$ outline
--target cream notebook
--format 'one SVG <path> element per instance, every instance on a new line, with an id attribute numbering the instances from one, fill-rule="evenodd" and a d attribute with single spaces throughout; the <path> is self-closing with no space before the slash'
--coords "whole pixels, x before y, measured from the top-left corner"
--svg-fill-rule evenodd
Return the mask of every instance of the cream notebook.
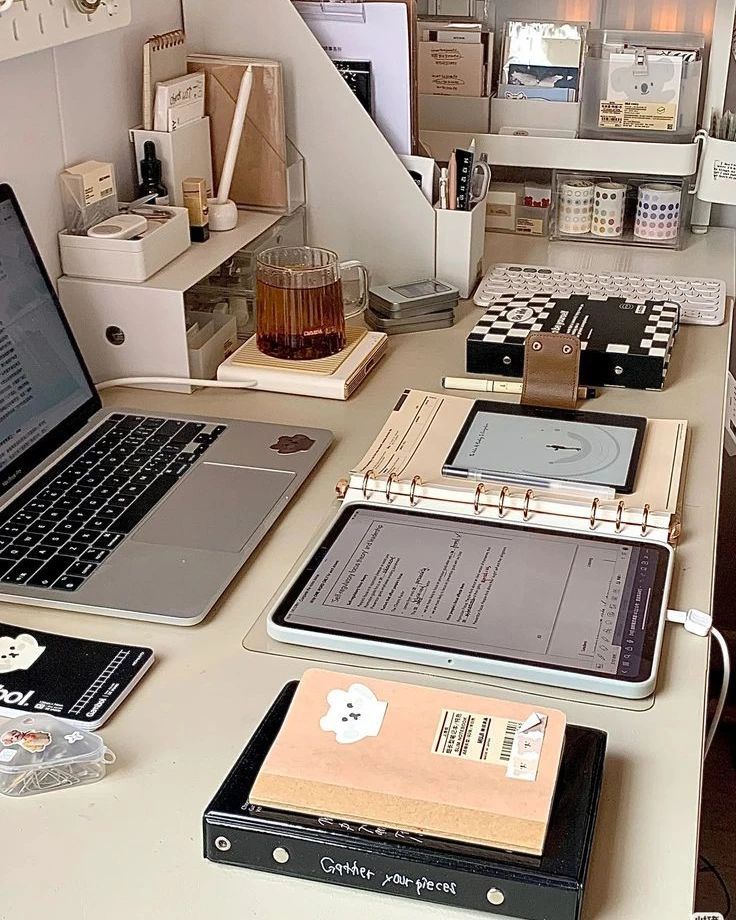
<path id="1" fill-rule="evenodd" d="M 143 47 L 143 86 L 142 109 L 143 125 L 145 130 L 153 130 L 156 84 L 187 74 L 187 63 L 186 40 L 183 30 L 174 30 L 169 32 L 154 36 L 147 40 Z"/>
<path id="2" fill-rule="evenodd" d="M 320 816 L 347 820 L 538 855 L 542 853 L 563 750 L 566 719 L 562 712 L 521 702 L 513 702 L 361 676 L 315 669 L 305 672 L 282 727 L 258 775 L 249 798 L 253 804 Z"/>
<path id="3" fill-rule="evenodd" d="M 687 422 L 680 420 L 648 419 L 633 494 L 604 500 L 591 496 L 556 493 L 552 490 L 532 490 L 519 485 L 488 482 L 479 483 L 443 477 L 442 467 L 474 403 L 466 398 L 413 390 L 404 392 L 373 444 L 342 485 L 343 496 L 357 500 L 370 497 L 374 501 L 413 505 L 423 500 L 451 513 L 465 509 L 479 515 L 506 518 L 519 522 L 540 523 L 565 530 L 641 536 L 672 543 L 681 532 L 677 509 L 686 448 Z"/>

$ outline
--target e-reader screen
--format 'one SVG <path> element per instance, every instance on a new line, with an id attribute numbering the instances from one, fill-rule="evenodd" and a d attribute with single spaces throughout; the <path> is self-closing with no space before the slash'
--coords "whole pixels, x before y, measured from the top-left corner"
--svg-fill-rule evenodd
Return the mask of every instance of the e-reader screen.
<path id="1" fill-rule="evenodd" d="M 666 547 L 638 541 L 581 535 L 393 509 L 373 508 L 361 505 L 345 511 L 273 617 L 275 622 L 286 626 L 498 659 L 635 681 L 650 677 L 670 555 Z"/>
<path id="2" fill-rule="evenodd" d="M 637 463 L 646 424 L 646 419 L 593 413 L 555 411 L 480 402 L 474 408 L 443 469 L 443 474 L 480 478 L 486 477 L 513 482 L 558 480 L 610 487 L 623 494 L 633 491 Z"/>

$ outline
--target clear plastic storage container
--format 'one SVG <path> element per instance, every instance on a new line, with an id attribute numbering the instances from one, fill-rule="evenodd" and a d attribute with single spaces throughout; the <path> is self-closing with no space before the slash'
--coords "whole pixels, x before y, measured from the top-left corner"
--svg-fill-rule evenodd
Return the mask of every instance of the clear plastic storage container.
<path id="1" fill-rule="evenodd" d="M 22 715 L 0 725 L 0 793 L 10 796 L 21 797 L 96 782 L 105 777 L 107 765 L 115 761 L 114 754 L 107 748 L 100 736 L 81 730 L 44 713 Z"/>
<path id="2" fill-rule="evenodd" d="M 690 179 L 625 174 L 602 174 L 556 171 L 553 175 L 553 214 L 550 239 L 635 245 L 669 249 L 683 249 L 688 221 L 690 202 Z"/>
<path id="3" fill-rule="evenodd" d="M 693 33 L 593 30 L 588 33 L 581 108 L 580 137 L 651 142 L 686 143 L 692 141 L 696 130 L 705 40 L 703 34 Z"/>

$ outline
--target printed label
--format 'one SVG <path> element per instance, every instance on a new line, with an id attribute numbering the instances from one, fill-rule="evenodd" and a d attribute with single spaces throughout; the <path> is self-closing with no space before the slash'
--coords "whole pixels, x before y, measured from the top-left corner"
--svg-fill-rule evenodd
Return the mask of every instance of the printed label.
<path id="1" fill-rule="evenodd" d="M 536 781 L 548 716 L 536 712 L 531 714 L 515 733 L 512 740 L 510 756 L 507 761 L 506 774 L 507 778 L 529 781 Z"/>
<path id="2" fill-rule="evenodd" d="M 494 217 L 511 217 L 515 209 L 515 205 L 510 203 L 487 203 L 487 215 Z"/>
<path id="3" fill-rule="evenodd" d="M 541 219 L 517 218 L 516 225 L 516 232 L 520 234 L 535 235 L 543 235 L 544 222 Z"/>
<path id="4" fill-rule="evenodd" d="M 515 721 L 487 715 L 454 710 L 442 709 L 432 748 L 433 752 L 444 756 L 457 757 L 469 760 L 504 765 L 510 761 L 515 734 L 521 723 Z"/>
<path id="5" fill-rule="evenodd" d="M 606 100 L 600 102 L 599 113 L 599 128 L 614 128 L 634 130 L 647 130 L 674 131 L 677 124 L 677 103 L 627 101 Z"/>
<path id="6" fill-rule="evenodd" d="M 114 181 L 109 168 L 101 167 L 84 174 L 84 194 L 85 204 L 88 205 L 102 201 L 114 194 L 115 190 Z"/>
<path id="7" fill-rule="evenodd" d="M 713 163 L 713 180 L 736 180 L 736 162 L 731 161 L 715 160 Z"/>

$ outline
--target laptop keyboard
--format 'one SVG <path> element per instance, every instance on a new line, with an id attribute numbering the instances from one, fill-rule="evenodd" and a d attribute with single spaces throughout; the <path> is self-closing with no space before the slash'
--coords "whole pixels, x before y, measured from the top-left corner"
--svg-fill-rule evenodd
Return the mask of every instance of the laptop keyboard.
<path id="1" fill-rule="evenodd" d="M 76 591 L 227 428 L 223 425 L 115 413 L 12 504 L 0 513 L 0 582 L 71 592 Z"/>

